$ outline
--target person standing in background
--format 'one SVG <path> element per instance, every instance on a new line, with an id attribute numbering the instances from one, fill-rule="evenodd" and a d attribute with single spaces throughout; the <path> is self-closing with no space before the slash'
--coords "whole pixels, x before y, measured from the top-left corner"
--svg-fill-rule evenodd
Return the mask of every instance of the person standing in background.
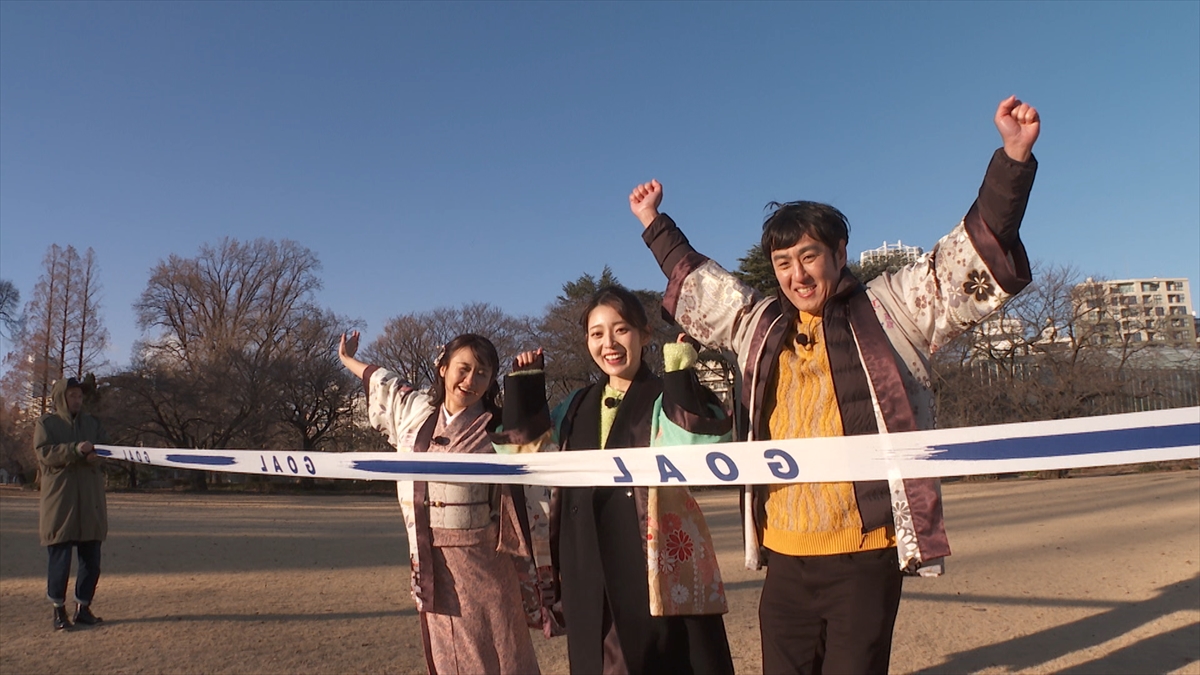
<path id="1" fill-rule="evenodd" d="M 40 472 L 40 498 L 39 527 L 40 543 L 48 549 L 47 595 L 54 607 L 52 620 L 55 630 L 66 630 L 73 626 L 66 613 L 66 591 L 70 574 L 72 549 L 78 550 L 79 565 L 75 585 L 76 611 L 73 620 L 74 624 L 95 625 L 102 621 L 90 609 L 101 570 L 101 545 L 107 535 L 108 528 L 104 473 L 93 443 L 108 443 L 108 438 L 98 418 L 83 412 L 84 385 L 73 377 L 57 381 L 51 392 L 56 412 L 43 415 L 35 425 L 34 446 Z"/>

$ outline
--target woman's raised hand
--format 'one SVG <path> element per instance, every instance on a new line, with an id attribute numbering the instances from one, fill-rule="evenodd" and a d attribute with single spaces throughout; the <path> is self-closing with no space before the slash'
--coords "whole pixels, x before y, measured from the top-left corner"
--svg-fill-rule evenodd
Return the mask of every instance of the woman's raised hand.
<path id="1" fill-rule="evenodd" d="M 354 358 L 358 349 L 360 333 L 356 329 L 342 334 L 340 339 L 338 353 L 340 358 Z"/>
<path id="2" fill-rule="evenodd" d="M 512 372 L 516 372 L 524 370 L 540 370 L 544 369 L 544 356 L 542 348 L 536 350 L 523 352 L 517 355 L 514 359 L 512 368 Z"/>
<path id="3" fill-rule="evenodd" d="M 368 365 L 354 358 L 359 345 L 359 332 L 355 330 L 342 334 L 339 343 L 338 354 L 343 365 L 355 376 L 361 378 L 365 373 Z"/>

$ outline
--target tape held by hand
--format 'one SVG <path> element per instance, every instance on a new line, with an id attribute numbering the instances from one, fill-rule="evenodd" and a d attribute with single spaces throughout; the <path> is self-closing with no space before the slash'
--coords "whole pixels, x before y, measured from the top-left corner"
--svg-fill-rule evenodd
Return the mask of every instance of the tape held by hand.
<path id="1" fill-rule="evenodd" d="M 1200 458 L 1200 408 L 1189 408 L 1052 421 L 860 436 L 742 442 L 707 445 L 572 451 L 568 457 L 557 452 L 489 455 L 431 452 L 340 453 L 281 450 L 205 450 L 95 445 L 98 456 L 161 467 L 251 474 L 333 479 L 511 484 L 554 486 L 613 486 L 723 485 L 834 482 L 975 475 L 1132 464 Z"/>

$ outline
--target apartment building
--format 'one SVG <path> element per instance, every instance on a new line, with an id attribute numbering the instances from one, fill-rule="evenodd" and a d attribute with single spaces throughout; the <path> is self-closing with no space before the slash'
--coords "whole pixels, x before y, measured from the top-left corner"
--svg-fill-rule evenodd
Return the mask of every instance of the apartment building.
<path id="1" fill-rule="evenodd" d="M 1196 320 L 1192 312 L 1192 299 L 1187 278 L 1150 278 L 1098 281 L 1088 278 L 1084 283 L 1077 285 L 1073 291 L 1080 323 L 1090 328 L 1092 342 L 1099 345 L 1118 345 L 1124 343 L 1148 343 L 1197 348 Z"/>

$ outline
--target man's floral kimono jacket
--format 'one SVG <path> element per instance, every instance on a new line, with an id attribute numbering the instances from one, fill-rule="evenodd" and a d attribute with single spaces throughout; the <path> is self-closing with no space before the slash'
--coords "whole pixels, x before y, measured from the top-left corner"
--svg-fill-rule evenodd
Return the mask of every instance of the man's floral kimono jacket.
<path id="1" fill-rule="evenodd" d="M 1017 233 L 1036 169 L 1036 160 L 1016 162 L 997 149 L 978 197 L 963 220 L 927 254 L 894 274 L 885 273 L 864 286 L 845 269 L 836 292 L 823 309 L 823 331 L 846 435 L 931 429 L 934 425 L 934 399 L 930 379 L 929 355 L 997 310 L 1030 282 L 1030 267 Z M 669 280 L 662 305 L 689 335 L 737 363 L 738 404 L 748 413 L 749 427 L 738 435 L 748 440 L 770 438 L 763 403 L 789 323 L 795 320 L 796 311 L 783 296 L 764 298 L 707 257 L 696 252 L 672 220 L 663 213 L 642 234 Z M 893 479 L 854 484 L 865 533 L 889 523 L 895 527 L 901 569 L 931 576 L 942 573 L 942 558 L 950 553 L 944 527 L 939 482 L 935 479 Z M 744 518 L 747 568 L 758 569 L 764 564 L 760 543 L 766 491 L 753 488 L 747 491 Z"/>

